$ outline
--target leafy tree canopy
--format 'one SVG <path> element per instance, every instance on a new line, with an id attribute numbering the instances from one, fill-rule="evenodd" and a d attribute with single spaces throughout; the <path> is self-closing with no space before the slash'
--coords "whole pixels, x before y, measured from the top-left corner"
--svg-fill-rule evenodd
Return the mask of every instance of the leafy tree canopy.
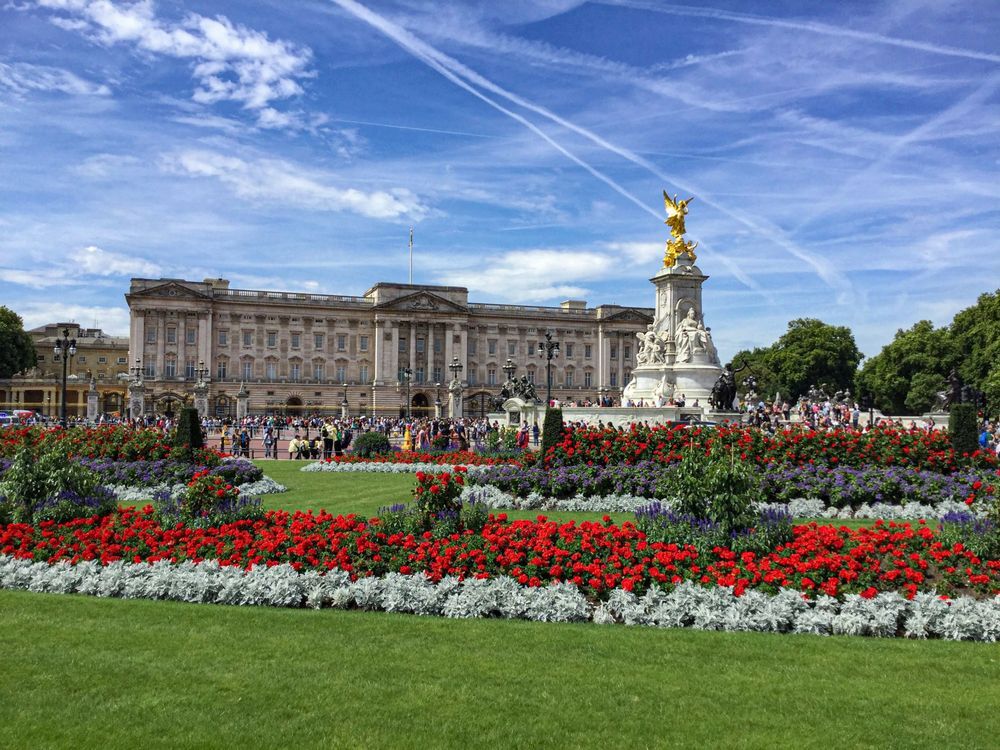
<path id="1" fill-rule="evenodd" d="M 785 398 L 793 400 L 806 393 L 812 385 L 818 385 L 829 393 L 850 388 L 854 383 L 856 370 L 863 356 L 857 347 L 851 330 L 845 326 L 833 326 L 816 319 L 807 318 L 790 321 L 786 333 L 774 344 L 765 351 L 764 360 L 774 377 L 775 385 Z"/>
<path id="2" fill-rule="evenodd" d="M 36 365 L 36 355 L 34 345 L 28 333 L 24 330 L 23 321 L 20 316 L 5 306 L 0 306 L 0 378 L 8 378 L 21 371 Z"/>

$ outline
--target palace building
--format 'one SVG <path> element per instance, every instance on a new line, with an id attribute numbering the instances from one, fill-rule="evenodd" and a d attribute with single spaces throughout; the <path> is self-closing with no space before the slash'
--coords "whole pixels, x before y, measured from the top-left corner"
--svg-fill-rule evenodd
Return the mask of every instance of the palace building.
<path id="1" fill-rule="evenodd" d="M 526 376 L 544 399 L 547 359 L 537 353 L 547 331 L 560 343 L 560 353 L 551 361 L 552 397 L 561 401 L 596 401 L 602 394 L 618 400 L 635 364 L 639 333 L 653 321 L 653 309 L 606 304 L 591 308 L 583 301 L 567 301 L 556 307 L 469 303 L 467 288 L 378 282 L 361 297 L 293 292 L 232 289 L 227 280 L 135 279 L 127 294 L 131 324 L 129 342 L 131 367 L 141 367 L 147 408 L 162 413 L 172 402 L 190 402 L 199 369 L 208 370 L 210 415 L 235 415 L 235 399 L 242 385 L 249 394 L 249 413 L 339 414 L 346 399 L 348 414 L 405 414 L 408 397 L 411 413 L 430 413 L 437 401 L 447 402 L 451 363 L 458 359 L 464 394 L 464 415 L 484 415 L 506 378 L 504 367 L 509 358 L 516 367 L 515 377 Z"/>

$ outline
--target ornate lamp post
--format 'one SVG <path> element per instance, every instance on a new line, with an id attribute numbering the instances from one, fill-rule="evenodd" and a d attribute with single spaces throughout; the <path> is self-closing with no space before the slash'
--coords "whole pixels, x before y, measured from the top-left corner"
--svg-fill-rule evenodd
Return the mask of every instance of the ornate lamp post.
<path id="1" fill-rule="evenodd" d="M 507 382 L 511 381 L 516 370 L 516 364 L 508 357 L 505 363 L 501 368 L 505 373 Z"/>
<path id="2" fill-rule="evenodd" d="M 449 416 L 453 419 L 463 417 L 462 402 L 462 386 L 460 376 L 464 367 L 456 355 L 448 366 L 452 374 L 452 380 L 449 385 Z"/>
<path id="3" fill-rule="evenodd" d="M 539 356 L 544 356 L 546 359 L 546 381 L 547 391 L 546 408 L 552 403 L 551 393 L 552 389 L 551 366 L 552 359 L 557 356 L 560 350 L 560 345 L 558 341 L 553 341 L 551 332 L 545 332 L 545 342 L 539 342 L 538 347 Z"/>
<path id="4" fill-rule="evenodd" d="M 64 338 L 56 340 L 54 348 L 54 355 L 62 357 L 62 383 L 61 404 L 60 421 L 63 428 L 67 428 L 67 397 L 66 390 L 67 386 L 68 362 L 69 358 L 76 354 L 76 339 L 69 339 L 69 333 L 68 328 L 64 328 L 62 334 Z"/>
<path id="5" fill-rule="evenodd" d="M 441 419 L 442 415 L 441 386 L 441 383 L 437 382 L 435 385 L 436 392 L 435 409 L 435 418 Z"/>
<path id="6" fill-rule="evenodd" d="M 205 419 L 208 415 L 208 383 L 206 382 L 209 374 L 209 369 L 203 361 L 199 361 L 198 367 L 194 371 L 196 382 L 194 388 L 194 404 L 200 418 Z"/>
<path id="7" fill-rule="evenodd" d="M 413 373 L 412 369 L 408 367 L 401 369 L 401 374 L 405 385 L 406 405 L 406 419 L 409 420 L 411 416 L 410 391 L 410 384 Z"/>
<path id="8" fill-rule="evenodd" d="M 341 418 L 346 419 L 349 413 L 348 390 L 348 385 L 345 381 L 342 385 L 343 389 L 343 399 L 341 403 Z"/>

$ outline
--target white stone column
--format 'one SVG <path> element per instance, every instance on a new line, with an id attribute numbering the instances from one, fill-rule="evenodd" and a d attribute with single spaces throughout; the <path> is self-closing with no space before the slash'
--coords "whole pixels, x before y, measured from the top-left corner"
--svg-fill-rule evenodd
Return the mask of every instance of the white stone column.
<path id="1" fill-rule="evenodd" d="M 391 336 L 389 358 L 391 365 L 387 380 L 393 384 L 397 381 L 399 370 L 399 352 L 400 330 L 399 322 L 395 320 L 391 322 Z"/>
<path id="2" fill-rule="evenodd" d="M 446 323 L 443 326 L 445 340 L 444 344 L 444 365 L 442 369 L 442 379 L 446 382 L 450 382 L 450 372 L 447 367 L 451 364 L 454 355 L 454 346 L 453 342 L 456 332 L 454 324 Z"/>
<path id="3" fill-rule="evenodd" d="M 211 357 L 211 348 L 210 321 L 208 313 L 199 314 L 198 325 L 198 338 L 197 342 L 198 358 L 199 362 L 204 362 L 205 366 L 209 368 L 211 377 L 212 366 Z"/>
<path id="4" fill-rule="evenodd" d="M 617 352 L 618 356 L 617 363 L 617 388 L 623 388 L 625 384 L 623 381 L 624 375 L 624 343 L 625 339 L 622 332 L 616 332 L 616 338 Z"/>
<path id="5" fill-rule="evenodd" d="M 131 320 L 129 350 L 129 356 L 126 367 L 130 368 L 135 365 L 135 360 L 142 358 L 145 334 L 144 329 L 144 311 L 140 310 L 133 310 Z"/>
<path id="6" fill-rule="evenodd" d="M 153 377 L 158 380 L 162 380 L 164 371 L 165 357 L 166 321 L 166 313 L 162 311 L 157 316 L 156 328 L 157 332 L 156 361 L 156 370 Z"/>
<path id="7" fill-rule="evenodd" d="M 605 368 L 604 345 L 604 335 L 603 326 L 598 324 L 596 346 L 597 350 L 596 354 L 597 368 L 597 381 L 596 385 L 599 395 L 605 386 Z"/>
<path id="8" fill-rule="evenodd" d="M 383 380 L 383 374 L 384 364 L 383 360 L 385 347 L 383 339 L 384 327 L 384 322 L 380 320 L 376 319 L 373 325 L 374 344 L 373 348 L 374 370 L 374 385 L 381 385 Z"/>
<path id="9" fill-rule="evenodd" d="M 463 367 L 460 377 L 461 382 L 468 384 L 468 325 L 457 324 L 460 340 L 459 347 L 458 358 Z M 461 406 L 458 410 L 461 411 Z"/>
<path id="10" fill-rule="evenodd" d="M 427 338 L 425 342 L 425 353 L 426 357 L 425 374 L 425 379 L 427 383 L 432 384 L 436 381 L 433 376 L 434 342 L 436 325 L 434 322 L 428 322 L 427 329 Z"/>

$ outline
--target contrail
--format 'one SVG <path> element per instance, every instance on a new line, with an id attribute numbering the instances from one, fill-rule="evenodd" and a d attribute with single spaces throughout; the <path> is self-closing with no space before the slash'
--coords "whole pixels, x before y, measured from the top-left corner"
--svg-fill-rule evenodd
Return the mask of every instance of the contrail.
<path id="1" fill-rule="evenodd" d="M 849 280 L 825 259 L 812 256 L 787 238 L 777 227 L 766 227 L 732 211 L 711 199 L 706 192 L 697 190 L 664 173 L 655 165 L 631 151 L 619 146 L 539 105 L 502 88 L 461 63 L 436 49 L 409 32 L 353 0 L 331 0 L 339 6 L 375 28 L 452 82 L 530 129 L 559 151 L 632 202 L 660 220 L 661 216 L 611 179 L 571 153 L 528 120 L 497 103 L 473 87 L 470 82 L 519 106 L 542 116 L 648 171 L 659 179 L 698 196 L 699 200 L 710 206 L 782 248 L 814 269 L 818 276 L 830 286 L 845 291 L 853 291 Z M 737 277 L 746 284 L 749 277 L 740 271 Z M 735 264 L 722 262 L 734 271 Z"/>
<path id="2" fill-rule="evenodd" d="M 1000 64 L 1000 55 L 986 53 L 968 49 L 889 36 L 872 32 L 859 31 L 811 21 L 789 20 L 748 14 L 719 9 L 645 3 L 632 0 L 593 0 L 601 4 L 626 7 L 664 14 L 717 19 L 755 25 L 783 28 L 863 41 L 948 56 L 991 62 Z"/>

